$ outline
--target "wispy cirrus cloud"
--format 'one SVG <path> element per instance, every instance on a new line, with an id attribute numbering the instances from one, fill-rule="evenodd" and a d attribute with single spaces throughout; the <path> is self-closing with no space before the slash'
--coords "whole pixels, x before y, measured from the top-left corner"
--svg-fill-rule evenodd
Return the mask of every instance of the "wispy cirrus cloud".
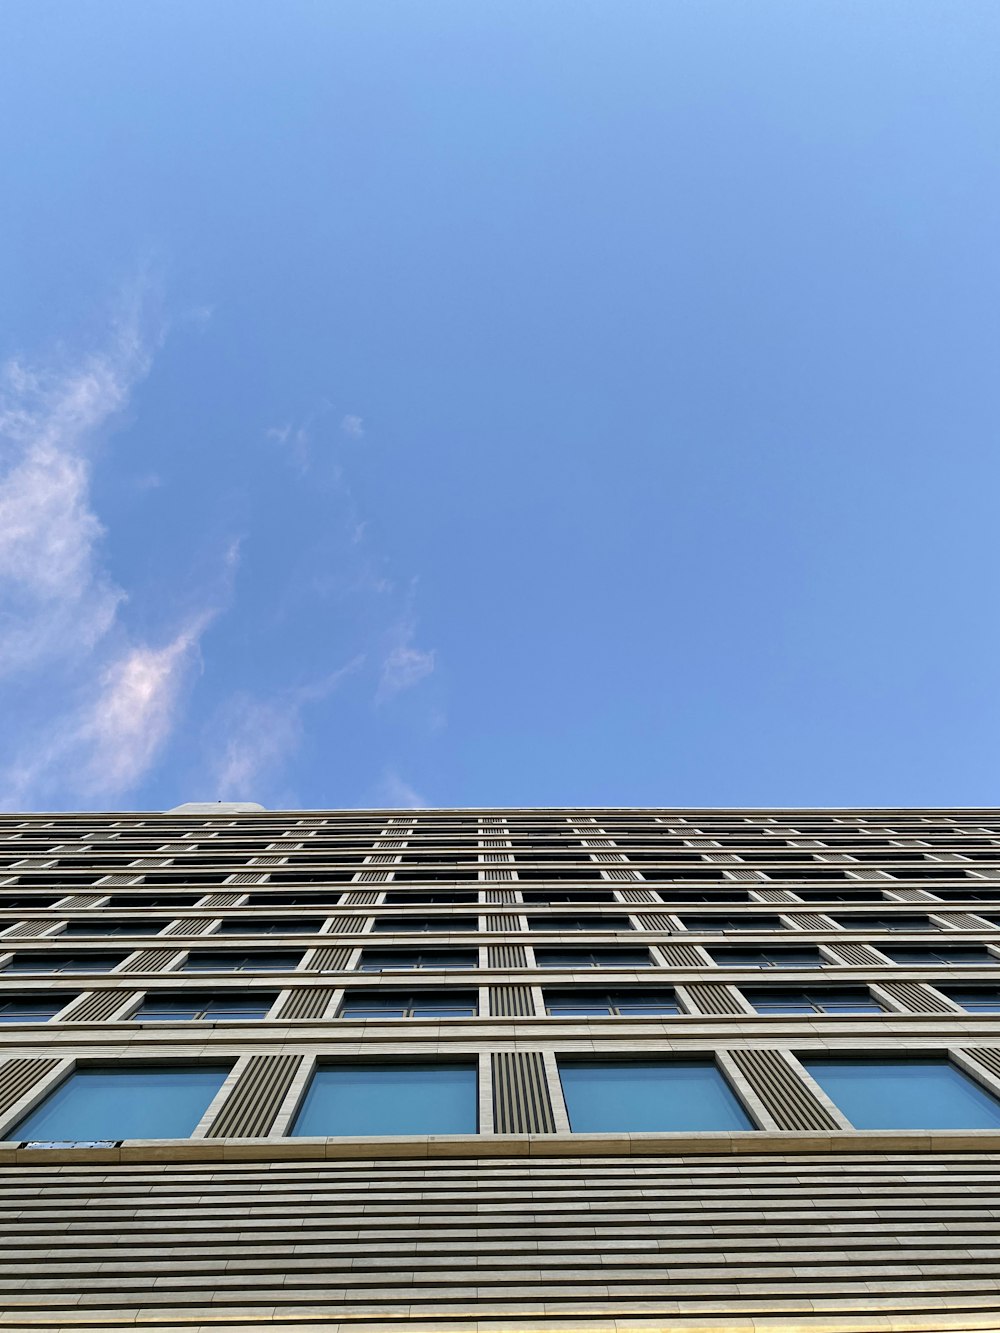
<path id="1" fill-rule="evenodd" d="M 207 607 L 158 644 L 133 639 L 120 619 L 128 595 L 108 571 L 103 548 L 105 529 L 92 504 L 92 474 L 95 455 L 148 371 L 163 330 L 143 330 L 141 292 L 127 298 L 105 347 L 58 366 L 32 366 L 17 358 L 0 368 L 0 674 L 25 702 L 0 739 L 0 802 L 10 807 L 125 794 L 137 784 L 159 756 L 174 727 L 185 686 L 197 662 L 199 641 L 214 612 Z"/>
<path id="2" fill-rule="evenodd" d="M 436 662 L 436 651 L 418 648 L 415 644 L 416 624 L 408 615 L 391 630 L 390 645 L 382 660 L 381 670 L 375 698 L 377 704 L 383 704 L 402 692 L 408 690 L 433 673 Z"/>
<path id="3" fill-rule="evenodd" d="M 345 681 L 363 667 L 365 659 L 360 653 L 342 667 L 316 681 L 263 698 L 242 691 L 230 699 L 215 720 L 209 745 L 212 798 L 224 800 L 259 799 L 259 793 L 272 790 L 301 745 L 305 735 L 304 713 L 308 706 L 324 701 L 336 692 Z"/>
<path id="4" fill-rule="evenodd" d="M 387 807 L 413 809 L 427 808 L 430 803 L 412 786 L 401 777 L 395 768 L 390 767 L 384 773 L 376 788 L 376 799 Z"/>

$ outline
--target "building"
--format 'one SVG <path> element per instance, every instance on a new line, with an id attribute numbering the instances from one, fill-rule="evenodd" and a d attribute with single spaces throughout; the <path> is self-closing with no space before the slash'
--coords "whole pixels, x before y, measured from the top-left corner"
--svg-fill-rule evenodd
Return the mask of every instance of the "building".
<path id="1" fill-rule="evenodd" d="M 153 813 L 0 816 L 0 1207 L 5 1236 L 0 1306 L 4 1328 L 117 1329 L 407 1327 L 415 1329 L 988 1329 L 1000 1323 L 1000 810 L 607 810 L 283 811 L 215 804 Z"/>

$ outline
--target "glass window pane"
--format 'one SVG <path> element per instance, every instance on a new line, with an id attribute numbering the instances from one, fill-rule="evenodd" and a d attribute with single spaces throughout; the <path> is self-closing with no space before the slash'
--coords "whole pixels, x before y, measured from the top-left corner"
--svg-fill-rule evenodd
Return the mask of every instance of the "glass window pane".
<path id="1" fill-rule="evenodd" d="M 560 1062 L 561 1077 L 572 1129 L 576 1132 L 647 1132 L 734 1130 L 754 1128 L 717 1067 L 710 1061 L 669 1060 L 661 1061 L 646 1060 L 620 1064 L 585 1061 Z"/>
<path id="2" fill-rule="evenodd" d="M 132 1017 L 137 1021 L 178 1021 L 208 1019 L 263 1019 L 269 1011 L 276 997 L 268 992 L 244 996 L 161 996 L 149 995 Z"/>
<path id="3" fill-rule="evenodd" d="M 946 990 L 940 989 L 953 1001 L 961 1006 L 969 1012 L 1000 1012 L 1000 990 L 983 988 L 962 989 L 950 988 Z"/>
<path id="4" fill-rule="evenodd" d="M 815 1059 L 803 1061 L 806 1068 L 857 1129 L 971 1129 L 1000 1127 L 1000 1102 L 945 1058 L 873 1061 L 857 1059 Z"/>
<path id="5" fill-rule="evenodd" d="M 798 991 L 780 988 L 761 990 L 745 988 L 743 994 L 759 1013 L 800 1014 L 844 1014 L 883 1013 L 882 1007 L 867 991 L 837 990 Z"/>
<path id="6" fill-rule="evenodd" d="M 45 1022 L 76 998 L 74 994 L 64 994 L 53 998 L 24 998 L 12 997 L 0 1002 L 0 1022 Z"/>
<path id="7" fill-rule="evenodd" d="M 455 1134 L 475 1133 L 477 1129 L 477 1077 L 474 1065 L 415 1064 L 378 1066 L 330 1066 L 317 1068 L 292 1132 L 296 1136 Z"/>
<path id="8" fill-rule="evenodd" d="M 10 1133 L 13 1138 L 32 1140 L 114 1140 L 130 1138 L 176 1138 L 190 1136 L 226 1077 L 229 1068 L 219 1066 L 77 1069 Z"/>

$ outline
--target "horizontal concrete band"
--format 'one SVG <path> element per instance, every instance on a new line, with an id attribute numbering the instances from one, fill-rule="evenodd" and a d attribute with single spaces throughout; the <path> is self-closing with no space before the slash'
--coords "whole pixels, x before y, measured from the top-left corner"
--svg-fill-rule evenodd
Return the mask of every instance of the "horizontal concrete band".
<path id="1" fill-rule="evenodd" d="M 0 1143 L 0 1165 L 75 1163 L 307 1160 L 394 1158 L 482 1158 L 524 1156 L 612 1157 L 616 1156 L 731 1155 L 846 1154 L 1000 1152 L 1000 1132 L 992 1130 L 956 1131 L 834 1131 L 818 1133 L 808 1131 L 633 1134 L 528 1134 L 330 1138 L 129 1140 L 116 1147 L 20 1147 L 18 1142 Z"/>

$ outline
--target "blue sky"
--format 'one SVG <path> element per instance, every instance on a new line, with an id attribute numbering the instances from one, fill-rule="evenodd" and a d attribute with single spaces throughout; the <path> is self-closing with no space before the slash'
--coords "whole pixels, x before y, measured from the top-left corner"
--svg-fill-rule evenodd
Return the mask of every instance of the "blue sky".
<path id="1" fill-rule="evenodd" d="M 404 805 L 996 803 L 1000 732 L 996 656 L 998 441 L 1000 10 L 994 0 L 419 0 L 6 0 L 1 21 L 0 429 L 0 800 L 7 808 L 166 808 L 185 800 L 250 799 L 275 807 Z"/>

